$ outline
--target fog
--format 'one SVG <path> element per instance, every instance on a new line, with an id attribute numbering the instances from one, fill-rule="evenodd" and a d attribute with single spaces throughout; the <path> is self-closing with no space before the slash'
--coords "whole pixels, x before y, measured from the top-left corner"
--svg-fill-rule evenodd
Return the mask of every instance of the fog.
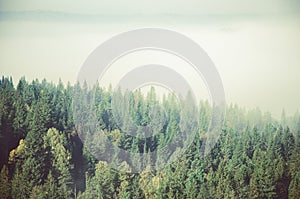
<path id="1" fill-rule="evenodd" d="M 289 116 L 296 112 L 300 107 L 299 77 L 300 73 L 300 18 L 296 13 L 299 5 L 291 0 L 284 4 L 280 0 L 272 6 L 265 4 L 261 5 L 258 10 L 239 5 L 233 8 L 226 6 L 223 10 L 219 4 L 214 8 L 208 4 L 206 11 L 197 13 L 195 9 L 189 6 L 190 11 L 183 12 L 175 9 L 171 13 L 166 5 L 162 5 L 155 11 L 148 11 L 139 16 L 139 8 L 143 5 L 137 4 L 135 8 L 128 8 L 122 11 L 118 7 L 113 9 L 110 14 L 103 11 L 105 7 L 97 11 L 85 5 L 81 11 L 77 4 L 72 7 L 65 6 L 63 10 L 52 6 L 43 6 L 36 3 L 31 7 L 27 5 L 1 3 L 0 26 L 0 67 L 1 75 L 12 76 L 16 84 L 20 77 L 25 76 L 27 80 L 46 78 L 56 83 L 60 77 L 65 82 L 75 83 L 79 71 L 83 63 L 91 52 L 104 41 L 117 34 L 134 29 L 148 27 L 164 28 L 180 32 L 197 42 L 207 53 L 213 61 L 218 70 L 224 85 L 227 103 L 236 103 L 247 108 L 259 107 L 264 111 L 270 111 L 275 117 L 279 117 L 283 108 Z M 134 56 L 126 63 L 137 64 L 144 60 L 138 56 Z M 110 72 L 111 81 L 117 81 L 117 72 Z M 171 61 L 172 58 L 166 56 L 165 59 Z M 111 83 L 107 77 L 105 84 Z M 176 67 L 174 61 L 169 63 Z M 164 57 L 156 58 L 163 61 Z"/>

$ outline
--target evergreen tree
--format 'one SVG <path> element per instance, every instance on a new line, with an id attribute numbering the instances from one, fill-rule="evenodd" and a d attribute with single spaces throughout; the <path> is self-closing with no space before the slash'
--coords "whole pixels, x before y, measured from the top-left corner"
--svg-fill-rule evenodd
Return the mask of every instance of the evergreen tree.
<path id="1" fill-rule="evenodd" d="M 58 189 L 58 191 L 57 191 L 61 198 L 69 198 L 71 194 L 71 190 L 70 189 L 72 184 L 71 169 L 73 169 L 73 165 L 70 164 L 71 157 L 71 153 L 66 149 L 64 145 L 67 143 L 67 139 L 64 137 L 63 133 L 54 128 L 50 128 L 44 138 L 45 148 L 50 150 L 50 162 L 52 162 L 52 169 L 50 168 L 51 169 L 55 179 L 57 179 Z"/>
<path id="2" fill-rule="evenodd" d="M 289 198 L 294 199 L 300 198 L 300 172 L 297 172 L 294 176 L 290 184 L 289 189 L 289 195 L 288 193 Z"/>
<path id="3" fill-rule="evenodd" d="M 1 198 L 5 199 L 9 199 L 10 198 L 11 190 L 11 184 L 9 180 L 9 174 L 8 169 L 6 165 L 4 165 L 1 170 L 0 177 L 0 194 Z"/>

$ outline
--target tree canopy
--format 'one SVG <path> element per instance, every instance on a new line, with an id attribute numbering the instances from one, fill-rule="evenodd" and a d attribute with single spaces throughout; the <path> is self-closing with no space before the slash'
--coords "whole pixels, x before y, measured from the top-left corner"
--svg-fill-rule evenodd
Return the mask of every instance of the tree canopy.
<path id="1" fill-rule="evenodd" d="M 1 198 L 154 198 L 300 198 L 300 116 L 298 112 L 292 117 L 287 117 L 284 112 L 280 121 L 273 118 L 267 113 L 263 113 L 258 109 L 246 111 L 235 105 L 227 105 L 225 122 L 217 142 L 212 149 L 205 157 L 201 156 L 201 146 L 207 136 L 212 110 L 208 102 L 202 101 L 197 105 L 190 102 L 188 96 L 181 105 L 173 95 L 166 96 L 161 100 L 157 100 L 154 88 L 146 95 L 138 91 L 107 90 L 97 85 L 92 88 L 78 84 L 65 86 L 61 81 L 56 85 L 45 80 L 28 82 L 22 77 L 15 88 L 11 78 L 3 77 L 0 81 L 0 191 Z M 195 136 L 185 152 L 171 164 L 159 170 L 150 169 L 172 157 L 167 153 L 153 153 L 142 162 L 138 156 L 126 156 L 122 150 L 137 153 L 149 153 L 158 150 L 165 150 L 165 146 L 174 141 L 177 147 L 187 145 L 185 138 L 190 133 Z M 118 162 L 119 166 L 130 171 L 142 169 L 141 173 L 125 173 L 110 167 L 108 162 L 100 158 L 106 156 L 111 162 Z M 107 139 L 112 144 L 104 144 L 103 139 Z M 112 152 L 114 145 L 121 150 Z M 72 99 L 79 101 L 76 105 L 72 104 Z M 102 136 L 98 135 L 97 130 L 102 130 Z M 150 130 L 154 135 L 147 135 Z"/>

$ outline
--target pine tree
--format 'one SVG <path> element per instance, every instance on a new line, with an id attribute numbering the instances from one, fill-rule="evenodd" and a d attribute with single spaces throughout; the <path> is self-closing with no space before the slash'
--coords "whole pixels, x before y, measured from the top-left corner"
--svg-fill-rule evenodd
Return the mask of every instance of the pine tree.
<path id="1" fill-rule="evenodd" d="M 276 196 L 275 190 L 275 186 L 274 173 L 273 168 L 271 162 L 272 160 L 268 158 L 266 159 L 262 158 L 267 154 L 265 152 L 261 151 L 257 152 L 255 152 L 254 157 L 254 164 L 255 164 L 253 173 L 250 182 L 250 192 L 249 197 L 252 198 L 273 198 L 275 194 Z"/>
<path id="2" fill-rule="evenodd" d="M 50 150 L 51 155 L 50 156 L 52 164 L 52 168 L 49 169 L 51 169 L 55 179 L 57 179 L 58 185 L 58 192 L 62 199 L 63 198 L 69 198 L 71 194 L 71 192 L 70 188 L 72 183 L 71 170 L 72 168 L 73 170 L 73 165 L 70 164 L 71 156 L 70 152 L 66 149 L 64 145 L 67 143 L 67 139 L 64 137 L 63 133 L 54 128 L 50 128 L 44 138 L 44 146 L 45 148 Z"/>
<path id="3" fill-rule="evenodd" d="M 29 179 L 28 179 L 30 175 L 29 174 L 28 169 L 24 169 L 21 173 L 18 168 L 17 168 L 14 173 L 14 174 L 11 184 L 12 182 L 12 198 L 17 199 L 28 199 L 30 196 L 33 186 L 33 181 Z M 25 168 L 25 165 L 24 166 Z"/>
<path id="4" fill-rule="evenodd" d="M 57 183 L 52 174 L 52 171 L 50 171 L 45 182 L 43 186 L 46 187 L 43 189 L 45 189 L 44 191 L 46 196 L 48 197 L 46 198 L 59 198 L 60 196 L 58 192 L 58 188 L 59 190 Z"/>
<path id="5" fill-rule="evenodd" d="M 288 193 L 289 198 L 294 199 L 299 199 L 300 197 L 300 172 L 297 172 L 294 176 L 289 186 L 289 195 Z"/>
<path id="6" fill-rule="evenodd" d="M 91 177 L 87 177 L 87 181 L 86 190 L 83 194 L 85 198 L 113 198 L 115 191 L 114 187 L 114 182 L 116 175 L 115 173 L 111 171 L 106 162 L 98 162 L 96 166 L 95 176 Z"/>
<path id="7" fill-rule="evenodd" d="M 15 91 L 11 77 L 10 79 L 2 77 L 2 81 L 0 81 L 0 165 L 1 169 L 2 167 L 5 163 L 7 163 L 9 151 L 18 143 L 14 140 L 14 133 L 13 122 L 15 115 L 14 101 L 15 99 Z"/>
<path id="8" fill-rule="evenodd" d="M 11 190 L 11 184 L 9 180 L 9 173 L 8 169 L 6 165 L 4 165 L 1 170 L 0 177 L 0 194 L 1 198 L 5 199 L 9 199 L 10 198 Z"/>

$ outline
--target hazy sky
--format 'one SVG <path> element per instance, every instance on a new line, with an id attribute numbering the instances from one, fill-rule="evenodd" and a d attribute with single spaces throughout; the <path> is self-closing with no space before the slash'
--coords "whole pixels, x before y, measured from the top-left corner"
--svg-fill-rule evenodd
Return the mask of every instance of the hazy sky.
<path id="1" fill-rule="evenodd" d="M 36 78 L 44 78 L 57 82 L 59 77 L 65 82 L 69 81 L 74 83 L 81 66 L 90 53 L 105 40 L 119 33 L 137 28 L 152 27 L 171 29 L 186 35 L 198 43 L 208 54 L 215 64 L 223 81 L 227 100 L 249 108 L 259 107 L 265 111 L 271 111 L 277 118 L 284 107 L 288 114 L 294 114 L 300 107 L 300 4 L 298 0 L 226 0 L 222 1 L 212 0 L 208 1 L 196 0 L 184 1 L 180 0 L 164 1 L 153 0 L 149 1 L 134 0 L 128 1 L 106 0 L 108 1 L 39 1 L 35 0 L 19 1 L 14 0 L 6 1 L 0 1 L 0 72 L 6 76 L 12 76 L 16 82 L 23 75 L 29 80 Z M 161 57 L 156 59 L 163 61 Z"/>
<path id="2" fill-rule="evenodd" d="M 7 0 L 1 0 L 1 10 L 6 11 L 42 10 L 68 12 L 86 14 L 107 14 L 111 15 L 118 14 L 134 14 L 138 13 L 149 14 L 159 14 L 172 13 L 180 15 L 199 15 L 213 14 L 220 15 L 224 14 L 228 15 L 247 14 L 279 14 L 294 13 L 299 11 L 299 0 L 266 0 L 262 1 L 258 0 L 226 0 L 222 1 L 216 0 L 190 0 L 186 1 L 178 0 L 168 0 L 164 1 L 156 0 L 149 1 L 133 0 L 124 1 L 122 0 L 92 0 L 88 1 L 80 0 L 75 1 L 69 0 L 63 0 L 65 1 L 57 0 L 49 1 L 29 0 L 25 1 L 15 0 L 5 1 Z"/>

